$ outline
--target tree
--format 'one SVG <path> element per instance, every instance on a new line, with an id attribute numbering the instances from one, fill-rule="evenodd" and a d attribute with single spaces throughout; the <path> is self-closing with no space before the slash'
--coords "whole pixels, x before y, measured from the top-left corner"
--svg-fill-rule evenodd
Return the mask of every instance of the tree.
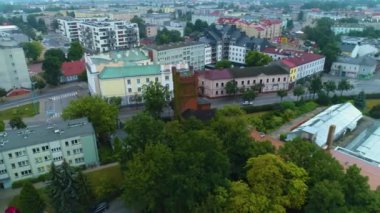
<path id="1" fill-rule="evenodd" d="M 247 66 L 263 66 L 269 64 L 272 60 L 273 59 L 269 56 L 265 54 L 261 53 L 257 51 L 249 51 L 246 55 L 245 57 L 245 61 Z"/>
<path id="2" fill-rule="evenodd" d="M 305 94 L 305 90 L 303 86 L 299 85 L 301 86 L 296 86 L 293 91 L 294 96 L 298 97 L 297 98 L 297 102 L 299 99 L 299 97 Z"/>
<path id="3" fill-rule="evenodd" d="M 229 81 L 227 82 L 225 87 L 226 91 L 226 92 L 228 95 L 232 95 L 235 96 L 238 91 L 237 82 L 234 80 Z"/>
<path id="4" fill-rule="evenodd" d="M 44 80 L 41 78 L 36 76 L 32 76 L 31 79 L 33 86 L 34 86 L 33 89 L 41 89 L 45 88 L 46 84 Z"/>
<path id="5" fill-rule="evenodd" d="M 232 64 L 230 61 L 226 60 L 220 60 L 222 61 L 218 61 L 215 65 L 216 70 L 217 69 L 226 68 L 230 68 Z"/>
<path id="6" fill-rule="evenodd" d="M 58 19 L 54 19 L 51 23 L 51 26 L 53 30 L 57 30 L 59 28 L 59 24 L 57 20 Z"/>
<path id="7" fill-rule="evenodd" d="M 297 18 L 297 20 L 300 21 L 302 21 L 304 16 L 304 12 L 302 10 L 298 13 Z"/>
<path id="8" fill-rule="evenodd" d="M 78 78 L 80 81 L 87 82 L 87 73 L 85 69 L 83 72 L 79 74 Z"/>
<path id="9" fill-rule="evenodd" d="M 58 59 L 60 64 L 61 64 L 66 61 L 66 57 L 64 52 L 61 49 L 57 48 L 51 48 L 53 49 L 48 49 L 44 54 L 45 61 L 48 58 L 54 57 Z"/>
<path id="10" fill-rule="evenodd" d="M 177 42 L 184 41 L 184 40 L 183 36 L 182 38 L 180 32 L 176 30 L 169 30 L 166 28 L 162 29 L 164 30 L 158 30 L 155 40 L 156 44 L 160 45 L 165 44 L 167 44 L 173 42 Z"/>
<path id="11" fill-rule="evenodd" d="M 12 117 L 9 122 L 9 124 L 13 130 L 15 128 L 19 129 L 22 129 L 27 127 L 25 123 L 23 121 L 21 117 L 17 116 L 13 117 Z"/>
<path id="12" fill-rule="evenodd" d="M 0 132 L 3 132 L 5 129 L 5 124 L 3 120 L 0 120 Z"/>
<path id="13" fill-rule="evenodd" d="M 49 176 L 50 174 L 49 180 L 49 184 L 48 186 L 51 203 L 54 208 L 55 212 L 60 213 L 69 213 L 78 212 L 79 209 L 81 209 L 80 197 L 79 196 L 80 194 L 78 182 L 75 180 L 73 168 L 72 170 L 66 161 L 64 161 L 61 166 L 56 166 L 52 162 Z"/>
<path id="14" fill-rule="evenodd" d="M 309 92 L 314 95 L 312 96 L 313 100 L 315 98 L 315 94 L 319 93 L 322 89 L 322 82 L 320 77 L 318 76 L 314 76 L 311 80 L 310 84 L 308 88 Z"/>
<path id="15" fill-rule="evenodd" d="M 323 83 L 323 87 L 326 92 L 326 93 L 328 97 L 330 92 L 334 93 L 336 89 L 336 85 L 335 81 L 329 80 L 331 81 L 328 81 Z"/>
<path id="16" fill-rule="evenodd" d="M 379 119 L 380 119 L 380 105 L 376 105 L 369 111 L 369 115 L 374 118 Z"/>
<path id="17" fill-rule="evenodd" d="M 31 41 L 33 42 L 28 42 L 21 44 L 25 53 L 25 57 L 28 59 L 33 59 L 31 60 L 36 61 L 40 56 L 43 50 L 43 47 L 41 43 L 37 41 Z"/>
<path id="18" fill-rule="evenodd" d="M 118 110 L 116 106 L 109 104 L 100 97 L 96 96 L 86 96 L 70 102 L 70 103 L 63 111 L 62 117 L 66 120 L 70 119 L 74 119 L 78 118 L 87 117 L 94 127 L 96 134 L 102 139 L 115 131 L 116 127 L 116 122 L 118 114 Z"/>
<path id="19" fill-rule="evenodd" d="M 353 85 L 346 79 L 343 79 L 339 81 L 338 86 L 338 90 L 341 91 L 341 95 L 339 96 L 342 96 L 344 91 L 347 91 L 353 89 Z"/>
<path id="20" fill-rule="evenodd" d="M 19 208 L 21 212 L 40 213 L 44 212 L 46 205 L 41 197 L 39 192 L 35 189 L 31 182 L 25 182 L 19 196 L 19 204 L 18 208 Z"/>
<path id="21" fill-rule="evenodd" d="M 331 100 L 329 96 L 328 96 L 326 92 L 322 91 L 321 90 L 318 94 L 318 98 L 317 98 L 316 102 L 321 105 L 327 106 L 331 104 Z"/>
<path id="22" fill-rule="evenodd" d="M 3 96 L 4 98 L 7 94 L 7 92 L 4 88 L 0 88 L 0 100 L 3 101 Z"/>
<path id="23" fill-rule="evenodd" d="M 78 186 L 79 198 L 81 206 L 85 208 L 86 209 L 90 207 L 91 205 L 95 200 L 95 196 L 93 191 L 86 176 L 80 171 L 76 173 L 75 181 Z"/>
<path id="24" fill-rule="evenodd" d="M 355 97 L 354 102 L 354 106 L 360 110 L 364 110 L 364 109 L 366 106 L 366 97 L 364 91 L 362 91 Z"/>
<path id="25" fill-rule="evenodd" d="M 70 47 L 68 51 L 68 60 L 71 61 L 76 61 L 82 59 L 84 52 L 84 50 L 80 43 L 76 41 L 75 41 L 70 44 Z"/>
<path id="26" fill-rule="evenodd" d="M 249 88 L 245 90 L 244 90 L 242 95 L 242 99 L 245 101 L 249 101 L 250 102 L 254 100 L 256 98 L 257 94 L 254 88 Z"/>
<path id="27" fill-rule="evenodd" d="M 166 105 L 170 98 L 170 94 L 167 87 L 166 87 L 162 85 L 158 82 L 151 82 L 148 84 L 143 86 L 143 93 L 142 95 L 144 100 L 145 106 L 145 110 L 151 114 L 152 116 L 157 118 L 160 117 L 161 113 Z"/>
<path id="28" fill-rule="evenodd" d="M 294 26 L 293 20 L 289 19 L 288 18 L 286 28 L 287 30 L 291 30 L 295 27 Z"/>
<path id="29" fill-rule="evenodd" d="M 345 197 L 341 186 L 339 182 L 335 181 L 330 181 L 324 180 L 326 181 L 319 182 L 310 190 L 309 195 L 309 200 L 307 204 L 305 209 L 307 213 L 322 213 L 339 212 L 343 213 L 344 212 L 348 212 L 345 201 Z"/>
<path id="30" fill-rule="evenodd" d="M 280 98 L 282 103 L 283 97 L 284 97 L 288 95 L 288 91 L 283 89 L 277 91 L 277 94 Z"/>
<path id="31" fill-rule="evenodd" d="M 60 81 L 60 78 L 62 74 L 60 69 L 62 62 L 57 58 L 59 57 L 48 57 L 47 59 L 46 57 L 42 65 L 42 69 L 44 70 L 44 78 L 48 84 L 54 85 L 58 85 Z"/>
<path id="32" fill-rule="evenodd" d="M 247 162 L 247 183 L 234 183 L 239 186 L 242 196 L 238 201 L 243 203 L 245 211 L 237 211 L 241 209 L 233 202 L 235 205 L 230 207 L 230 210 L 236 208 L 236 212 L 255 212 L 250 209 L 257 209 L 257 212 L 285 212 L 287 208 L 292 208 L 297 209 L 301 208 L 305 201 L 307 189 L 306 182 L 308 178 L 307 173 L 304 169 L 298 167 L 292 163 L 286 162 L 276 155 L 270 154 L 266 154 L 254 158 L 250 158 Z M 238 200 L 233 194 L 230 199 L 233 200 Z M 252 208 L 247 207 L 252 206 Z"/>
<path id="33" fill-rule="evenodd" d="M 146 25 L 145 21 L 141 18 L 137 16 L 135 16 L 129 21 L 132 23 L 136 23 L 138 25 L 140 38 L 146 38 Z"/>

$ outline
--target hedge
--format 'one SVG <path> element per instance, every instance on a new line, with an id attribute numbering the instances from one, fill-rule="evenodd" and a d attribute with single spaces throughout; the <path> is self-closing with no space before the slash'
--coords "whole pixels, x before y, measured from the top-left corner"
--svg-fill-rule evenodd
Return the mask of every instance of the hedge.
<path id="1" fill-rule="evenodd" d="M 17 181 L 16 181 L 12 183 L 12 187 L 13 189 L 23 187 L 23 185 L 27 182 L 29 182 L 33 184 L 39 182 L 43 182 L 47 180 L 49 174 L 47 173 L 48 174 L 44 174 L 39 176 L 35 178 L 30 178 Z"/>

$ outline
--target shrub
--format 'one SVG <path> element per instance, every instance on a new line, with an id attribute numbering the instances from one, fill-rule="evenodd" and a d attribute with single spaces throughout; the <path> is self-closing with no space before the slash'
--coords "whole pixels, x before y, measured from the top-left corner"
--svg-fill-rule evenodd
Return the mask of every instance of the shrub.
<path id="1" fill-rule="evenodd" d="M 280 134 L 280 139 L 281 141 L 285 141 L 287 137 L 287 135 L 283 133 L 284 134 Z"/>
<path id="2" fill-rule="evenodd" d="M 379 119 L 380 119 L 380 105 L 378 105 L 374 106 L 369 112 L 369 115 L 374 118 Z"/>
<path id="3" fill-rule="evenodd" d="M 248 114 L 258 112 L 270 111 L 275 109 L 277 105 L 278 108 L 278 104 L 269 104 L 269 105 L 253 106 L 245 106 L 241 108 Z"/>
<path id="4" fill-rule="evenodd" d="M 281 103 L 280 104 L 280 105 L 283 110 L 290 109 L 292 110 L 296 109 L 296 104 L 293 102 L 289 101 L 285 101 Z"/>
<path id="5" fill-rule="evenodd" d="M 300 113 L 302 114 L 312 111 L 318 107 L 318 104 L 312 101 L 308 101 L 310 102 L 307 102 L 300 106 L 299 109 Z"/>
<path id="6" fill-rule="evenodd" d="M 22 187 L 25 183 L 29 182 L 33 184 L 33 183 L 42 182 L 46 181 L 48 177 L 49 174 L 45 174 L 41 175 L 35 178 L 30 178 L 17 181 L 16 181 L 12 183 L 12 187 L 13 189 Z"/>

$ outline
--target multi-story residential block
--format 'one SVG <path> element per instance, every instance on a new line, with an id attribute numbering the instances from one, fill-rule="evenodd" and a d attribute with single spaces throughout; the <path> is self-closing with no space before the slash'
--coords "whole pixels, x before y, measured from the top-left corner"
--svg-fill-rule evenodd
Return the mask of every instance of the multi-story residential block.
<path id="1" fill-rule="evenodd" d="M 303 78 L 322 72 L 324 70 L 325 58 L 324 56 L 316 54 L 310 53 L 305 53 L 307 52 L 303 53 L 298 53 L 293 56 L 293 57 L 282 59 L 280 62 L 281 65 L 285 67 L 288 71 L 290 75 L 289 81 L 291 82 L 291 83 Z"/>
<path id="2" fill-rule="evenodd" d="M 176 43 L 172 43 L 164 45 L 156 45 L 148 47 L 149 51 L 149 56 L 153 62 L 164 65 L 171 64 L 179 64 L 184 63 L 190 65 L 195 70 L 203 70 L 205 65 L 205 44 L 200 42 L 180 42 Z"/>
<path id="3" fill-rule="evenodd" d="M 0 87 L 5 89 L 9 93 L 6 95 L 10 96 L 28 92 L 32 87 L 31 81 L 29 75 L 25 57 L 23 49 L 17 44 L 17 42 L 6 37 L 0 37 L 0 62 L 1 66 L 0 71 Z"/>
<path id="4" fill-rule="evenodd" d="M 265 39 L 251 38 L 247 36 L 245 32 L 243 32 L 232 25 L 225 25 L 209 29 L 206 33 L 204 37 L 200 38 L 200 41 L 206 44 L 211 47 L 211 62 L 214 63 L 223 59 L 226 59 L 232 62 L 240 64 L 245 64 L 245 60 L 246 52 L 252 50 L 260 51 L 265 48 L 269 46 L 269 42 Z"/>
<path id="5" fill-rule="evenodd" d="M 224 96 L 228 96 L 225 88 L 227 83 L 232 80 L 235 80 L 239 89 L 248 88 L 255 86 L 260 88 L 260 92 L 275 92 L 279 90 L 287 90 L 289 86 L 289 72 L 281 66 L 275 65 L 268 66 L 257 67 L 237 68 L 233 69 L 213 70 L 208 70 L 203 72 L 199 74 L 199 78 L 198 83 L 201 93 L 205 96 L 211 98 L 221 97 Z"/>
<path id="6" fill-rule="evenodd" d="M 244 32 L 245 32 L 247 36 L 251 37 L 260 38 L 266 38 L 270 39 L 275 38 L 281 36 L 282 21 L 278 19 L 265 19 L 258 21 L 250 21 L 239 18 L 222 17 L 217 20 L 218 25 L 219 24 L 224 24 L 235 25 Z"/>
<path id="7" fill-rule="evenodd" d="M 167 13 L 148 13 L 143 15 L 142 18 L 145 22 L 145 23 L 154 25 L 158 25 L 160 26 L 165 24 L 165 22 L 170 22 L 173 17 L 173 14 Z"/>
<path id="8" fill-rule="evenodd" d="M 95 166 L 99 164 L 99 160 L 95 133 L 91 123 L 85 118 L 59 122 L 52 125 L 32 127 L 21 130 L 9 130 L 0 133 L 0 188 L 10 188 L 13 182 L 29 178 L 35 178 L 48 172 L 52 163 L 57 165 L 61 164 L 64 160 L 72 166 Z"/>
<path id="9" fill-rule="evenodd" d="M 377 61 L 373 58 L 372 57 L 367 55 L 368 56 L 363 56 L 355 58 L 347 57 L 339 57 L 336 62 L 333 63 L 331 67 L 331 72 L 336 75 L 344 77 L 355 78 L 368 78 L 372 77 L 376 70 L 377 65 Z"/>
<path id="10" fill-rule="evenodd" d="M 160 83 L 168 88 L 171 93 L 173 89 L 172 70 L 173 65 L 178 70 L 189 70 L 188 66 L 185 64 L 173 64 L 163 65 L 153 64 L 147 56 L 145 52 L 141 50 L 131 50 L 127 51 L 110 52 L 109 54 L 102 54 L 91 56 L 85 56 L 89 90 L 91 94 L 103 97 L 122 97 L 122 105 L 134 104 L 144 102 L 141 98 L 143 86 L 155 81 Z"/>
<path id="11" fill-rule="evenodd" d="M 146 35 L 148 38 L 155 37 L 157 34 L 158 30 L 158 26 L 156 25 L 152 25 L 148 24 L 147 26 L 146 24 Z"/>
<path id="12" fill-rule="evenodd" d="M 62 17 L 61 17 L 57 19 L 58 25 L 58 29 L 61 34 L 67 38 L 70 42 L 79 40 L 79 23 L 87 22 L 91 22 L 104 21 L 108 19 L 105 17 L 82 18 Z"/>
<path id="13" fill-rule="evenodd" d="M 98 53 L 101 52 L 105 52 L 113 50 L 128 49 L 136 47 L 140 45 L 139 30 L 137 23 L 130 23 L 123 21 L 104 21 L 102 22 L 87 22 L 79 23 L 79 40 L 82 45 L 89 51 Z"/>
<path id="14" fill-rule="evenodd" d="M 347 34 L 351 32 L 356 31 L 362 32 L 365 28 L 365 26 L 357 24 L 347 24 L 343 25 L 335 25 L 331 27 L 331 29 L 334 33 L 335 35 L 342 34 Z"/>

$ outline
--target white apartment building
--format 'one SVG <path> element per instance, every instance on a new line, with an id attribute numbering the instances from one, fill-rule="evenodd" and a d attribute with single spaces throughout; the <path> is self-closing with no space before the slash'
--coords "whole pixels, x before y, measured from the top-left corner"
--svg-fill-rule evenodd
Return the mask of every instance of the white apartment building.
<path id="1" fill-rule="evenodd" d="M 242 46 L 238 46 L 230 45 L 229 47 L 228 60 L 232 62 L 241 64 L 245 64 L 245 60 L 246 52 L 248 51 L 246 47 Z"/>
<path id="2" fill-rule="evenodd" d="M 79 23 L 79 40 L 83 47 L 89 51 L 98 53 L 101 52 L 107 52 L 113 50 L 128 49 L 140 46 L 139 30 L 137 23 L 129 23 L 125 21 L 104 21 L 102 22 L 87 22 Z"/>
<path id="3" fill-rule="evenodd" d="M 211 64 L 212 62 L 212 47 L 210 45 L 206 45 L 205 48 L 205 65 Z"/>
<path id="4" fill-rule="evenodd" d="M 7 92 L 11 92 L 12 90 L 21 89 L 25 89 L 30 90 L 32 87 L 31 81 L 29 75 L 25 57 L 24 52 L 22 48 L 18 46 L 17 42 L 8 38 L 0 37 L 0 87 L 5 89 Z"/>
<path id="5" fill-rule="evenodd" d="M 59 165 L 65 160 L 72 166 L 95 166 L 99 164 L 99 160 L 95 133 L 91 123 L 85 118 L 80 119 L 63 121 L 50 125 L 33 127 L 20 130 L 9 130 L 0 133 L 0 188 L 10 188 L 13 182 L 29 178 L 36 178 L 41 175 L 48 173 L 52 163 Z"/>
<path id="6" fill-rule="evenodd" d="M 79 23 L 88 22 L 100 21 L 104 21 L 108 19 L 104 17 L 84 18 L 78 18 L 66 17 L 62 17 L 57 19 L 58 25 L 58 29 L 61 34 L 67 38 L 70 42 L 79 40 Z"/>
<path id="7" fill-rule="evenodd" d="M 342 34 L 347 34 L 351 32 L 356 31 L 362 32 L 365 28 L 365 26 L 362 26 L 358 24 L 348 24 L 346 25 L 335 25 L 331 27 L 331 29 L 334 33 L 335 35 Z"/>

